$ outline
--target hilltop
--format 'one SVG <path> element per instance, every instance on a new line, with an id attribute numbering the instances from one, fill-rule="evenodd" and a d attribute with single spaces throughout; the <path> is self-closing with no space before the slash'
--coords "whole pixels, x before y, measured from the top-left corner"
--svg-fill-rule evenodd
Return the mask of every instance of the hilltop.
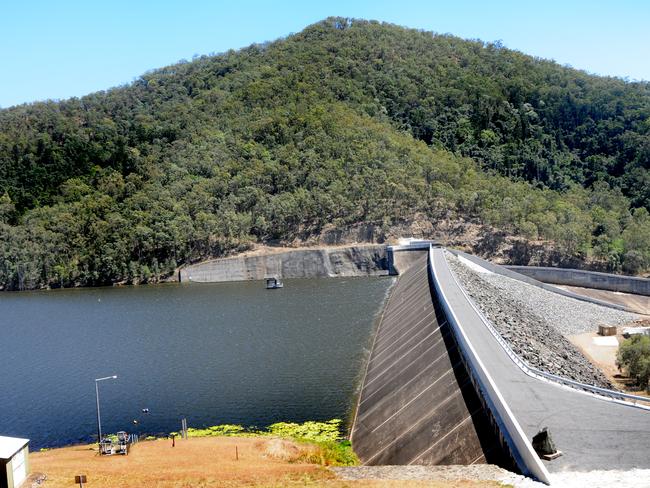
<path id="1" fill-rule="evenodd" d="M 417 221 L 435 229 L 439 223 L 466 222 L 532 243 L 546 243 L 565 257 L 589 262 L 602 269 L 639 273 L 650 268 L 650 84 L 595 76 L 492 44 L 369 21 L 329 18 L 287 38 L 153 70 L 128 85 L 65 101 L 36 103 L 0 110 L 0 287 L 11 289 L 158 281 L 182 264 L 248 249 L 254 243 L 294 243 L 318 239 L 326 230 L 344 233 L 361 225 L 371 229 L 371 238 L 380 241 L 391 236 L 391 229 Z"/>

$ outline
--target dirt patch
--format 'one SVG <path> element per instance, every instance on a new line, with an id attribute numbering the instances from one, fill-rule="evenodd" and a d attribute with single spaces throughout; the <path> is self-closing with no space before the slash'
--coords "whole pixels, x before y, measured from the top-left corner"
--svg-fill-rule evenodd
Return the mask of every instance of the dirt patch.
<path id="1" fill-rule="evenodd" d="M 33 470 L 47 475 L 46 488 L 73 487 L 74 475 L 87 474 L 89 487 L 178 487 L 235 486 L 288 482 L 305 478 L 318 480 L 329 477 L 323 468 L 313 465 L 287 462 L 267 455 L 266 444 L 258 439 L 223 437 L 219 438 L 201 438 L 177 441 L 174 448 L 170 440 L 145 441 L 135 445 L 128 456 L 101 457 L 87 446 L 69 447 L 30 455 Z"/>
<path id="2" fill-rule="evenodd" d="M 618 374 L 619 372 L 615 362 L 618 349 L 618 345 L 619 339 L 615 336 L 608 336 L 613 340 L 617 341 L 617 345 L 600 345 L 596 342 L 600 336 L 596 333 L 588 332 L 582 334 L 572 335 L 567 337 L 588 359 L 602 370 L 608 378 L 613 381 L 614 376 Z"/>
<path id="3" fill-rule="evenodd" d="M 294 442 L 285 439 L 277 438 L 278 439 L 261 440 L 258 447 L 267 457 L 288 462 L 295 462 L 301 459 L 308 457 L 316 452 L 316 448 L 308 444 L 303 444 L 299 445 Z"/>
<path id="4" fill-rule="evenodd" d="M 595 333 L 589 332 L 583 334 L 573 335 L 567 337 L 591 362 L 599 368 L 612 383 L 616 389 L 635 395 L 650 397 L 650 395 L 644 390 L 635 385 L 633 380 L 621 374 L 616 364 L 616 356 L 619 346 L 602 345 L 598 344 L 600 336 Z M 620 334 L 616 336 L 608 336 L 608 338 L 615 339 L 619 345 L 624 340 L 623 336 Z"/>

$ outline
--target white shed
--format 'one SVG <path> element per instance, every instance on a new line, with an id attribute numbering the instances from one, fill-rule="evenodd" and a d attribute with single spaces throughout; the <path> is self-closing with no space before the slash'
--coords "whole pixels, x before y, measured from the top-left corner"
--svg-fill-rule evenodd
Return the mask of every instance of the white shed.
<path id="1" fill-rule="evenodd" d="M 0 488 L 19 488 L 27 477 L 29 470 L 29 463 L 28 454 L 29 452 L 28 439 L 0 436 Z"/>

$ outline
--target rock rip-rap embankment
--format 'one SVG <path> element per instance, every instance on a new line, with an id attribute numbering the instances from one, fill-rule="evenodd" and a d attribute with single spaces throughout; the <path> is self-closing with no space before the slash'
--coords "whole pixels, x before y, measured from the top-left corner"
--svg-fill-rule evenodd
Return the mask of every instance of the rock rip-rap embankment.
<path id="1" fill-rule="evenodd" d="M 558 295 L 535 286 L 493 273 L 476 271 L 448 252 L 447 259 L 453 271 L 472 299 L 517 354 L 532 366 L 550 373 L 584 383 L 612 389 L 612 385 L 605 375 L 586 358 L 565 336 L 584 332 L 597 330 L 599 324 L 618 325 L 636 320 L 636 315 L 584 302 Z"/>

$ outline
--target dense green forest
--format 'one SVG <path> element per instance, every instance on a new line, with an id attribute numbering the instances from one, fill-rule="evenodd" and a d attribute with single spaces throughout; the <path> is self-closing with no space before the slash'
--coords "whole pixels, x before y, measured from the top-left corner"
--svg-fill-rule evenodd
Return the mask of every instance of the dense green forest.
<path id="1" fill-rule="evenodd" d="M 205 56 L 147 73 L 129 85 L 65 101 L 36 103 L 0 110 L 0 286 L 9 289 L 153 281 L 168 274 L 180 264 L 245 248 L 252 242 L 289 241 L 318 235 L 326 225 L 342 229 L 364 222 L 386 229 L 419 213 L 435 220 L 461 218 L 489 224 L 515 235 L 552 241 L 566 254 L 603 263 L 608 270 L 640 273 L 650 267 L 650 84 L 598 77 L 493 44 L 359 20 L 329 18 L 285 39 L 212 56 Z"/>

